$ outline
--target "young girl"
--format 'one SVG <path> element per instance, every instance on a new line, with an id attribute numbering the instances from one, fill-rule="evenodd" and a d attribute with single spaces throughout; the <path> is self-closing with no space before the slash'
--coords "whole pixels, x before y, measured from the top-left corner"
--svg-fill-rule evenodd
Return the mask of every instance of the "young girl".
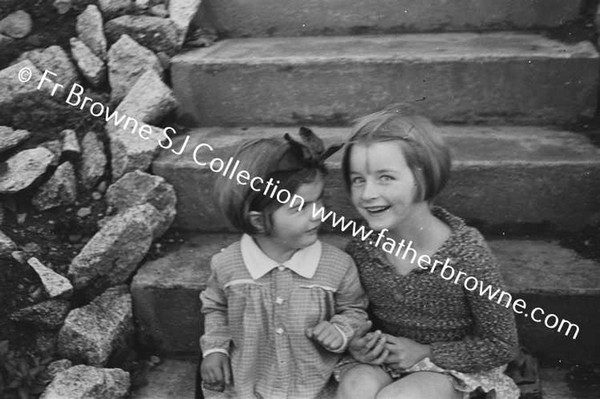
<path id="1" fill-rule="evenodd" d="M 318 240 L 317 233 L 321 221 L 312 215 L 313 203 L 320 204 L 323 194 L 324 160 L 337 149 L 324 150 L 322 142 L 309 129 L 301 129 L 302 142 L 297 142 L 286 135 L 284 139 L 261 139 L 245 142 L 233 157 L 250 176 L 241 182 L 227 179 L 217 182 L 219 205 L 231 223 L 244 232 L 243 238 L 212 258 L 211 273 L 206 289 L 201 295 L 205 332 L 201 339 L 202 356 L 201 375 L 205 384 L 226 385 L 225 392 L 227 397 L 272 399 L 291 398 L 317 398 L 326 385 L 339 358 L 358 327 L 366 322 L 366 300 L 352 259 L 344 252 Z M 287 196 L 263 195 L 269 182 L 279 190 L 288 190 L 296 199 L 283 204 L 276 200 Z"/>
<path id="2" fill-rule="evenodd" d="M 416 399 L 450 399 L 467 398 L 475 391 L 491 392 L 497 399 L 518 399 L 519 391 L 513 381 L 503 374 L 504 367 L 514 356 L 517 346 L 517 337 L 514 316 L 511 310 L 463 286 L 464 276 L 472 276 L 485 285 L 491 284 L 495 289 L 504 287 L 495 259 L 477 229 L 466 226 L 462 219 L 431 203 L 447 182 L 450 168 L 449 151 L 430 122 L 422 117 L 406 115 L 391 109 L 364 117 L 355 124 L 343 157 L 343 174 L 354 206 L 372 229 L 384 236 L 377 241 L 352 240 L 347 249 L 357 265 L 361 281 L 369 299 L 369 314 L 376 332 L 360 331 L 351 343 L 350 352 L 357 361 L 340 368 L 339 398 Z M 451 268 L 463 272 L 462 279 L 448 278 Z M 442 278 L 440 272 L 447 261 L 447 265 Z M 398 250 L 399 242 L 404 244 L 403 250 Z"/>

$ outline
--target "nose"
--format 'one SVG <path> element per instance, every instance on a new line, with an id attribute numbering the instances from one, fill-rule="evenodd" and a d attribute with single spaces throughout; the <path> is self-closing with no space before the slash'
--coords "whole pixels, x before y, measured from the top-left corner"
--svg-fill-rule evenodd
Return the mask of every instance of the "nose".
<path id="1" fill-rule="evenodd" d="M 378 194 L 376 185 L 371 179 L 367 179 L 364 184 L 361 191 L 360 196 L 361 200 L 366 201 L 376 198 L 377 198 Z"/>

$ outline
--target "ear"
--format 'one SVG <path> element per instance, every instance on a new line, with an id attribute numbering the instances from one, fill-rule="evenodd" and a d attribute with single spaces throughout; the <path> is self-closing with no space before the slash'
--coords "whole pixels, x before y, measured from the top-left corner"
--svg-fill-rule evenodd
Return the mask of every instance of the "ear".
<path id="1" fill-rule="evenodd" d="M 250 223 L 259 234 L 265 234 L 267 230 L 267 227 L 265 223 L 265 218 L 263 213 L 262 212 L 254 211 L 250 211 L 248 215 L 249 221 Z"/>

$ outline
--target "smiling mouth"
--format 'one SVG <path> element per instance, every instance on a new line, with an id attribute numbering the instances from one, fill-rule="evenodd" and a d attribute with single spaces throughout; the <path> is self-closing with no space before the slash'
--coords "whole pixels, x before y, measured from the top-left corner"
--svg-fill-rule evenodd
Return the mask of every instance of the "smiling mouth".
<path id="1" fill-rule="evenodd" d="M 381 215 L 389 209 L 390 209 L 390 206 L 372 206 L 370 207 L 364 207 L 364 208 L 370 215 L 375 216 Z"/>

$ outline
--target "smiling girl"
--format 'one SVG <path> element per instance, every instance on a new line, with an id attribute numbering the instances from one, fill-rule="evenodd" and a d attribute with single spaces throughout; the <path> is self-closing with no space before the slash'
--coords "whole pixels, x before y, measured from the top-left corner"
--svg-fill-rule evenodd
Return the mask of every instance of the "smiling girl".
<path id="1" fill-rule="evenodd" d="M 516 399 L 519 395 L 516 385 L 502 371 L 514 355 L 518 344 L 514 316 L 510 309 L 444 279 L 437 273 L 430 273 L 414 261 L 415 257 L 399 257 L 370 242 L 354 239 L 346 249 L 356 262 L 361 280 L 370 302 L 369 313 L 375 332 L 362 331 L 351 341 L 350 352 L 361 363 L 351 362 L 340 369 L 340 384 L 337 398 L 418 399 L 448 399 L 469 398 L 472 393 L 483 391 L 499 399 Z M 410 242 L 418 255 L 426 255 L 433 262 L 447 262 L 455 268 L 496 287 L 504 287 L 495 259 L 482 236 L 476 229 L 466 226 L 463 220 L 440 207 L 433 206 L 432 202 L 446 184 L 450 170 L 450 154 L 435 128 L 426 118 L 403 114 L 397 110 L 391 109 L 364 117 L 355 124 L 343 157 L 343 173 L 353 204 L 369 226 L 395 242 Z"/>
<path id="2" fill-rule="evenodd" d="M 252 140 L 244 143 L 234 156 L 253 177 L 258 176 L 264 181 L 276 181 L 279 187 L 302 198 L 302 207 L 296 200 L 284 204 L 252 187 L 224 178 L 217 183 L 220 207 L 233 225 L 244 232 L 241 240 L 229 246 L 211 259 L 211 275 L 201 296 L 205 330 L 201 343 L 204 358 L 200 369 L 204 385 L 225 391 L 225 397 L 275 399 L 287 398 L 316 399 L 325 387 L 337 362 L 358 327 L 366 322 L 366 298 L 359 282 L 356 268 L 349 254 L 318 240 L 319 218 L 312 215 L 313 204 L 321 204 L 324 188 L 325 160 L 334 150 L 325 150 L 321 141 L 309 129 L 301 129 L 301 143 L 290 137 Z"/>

